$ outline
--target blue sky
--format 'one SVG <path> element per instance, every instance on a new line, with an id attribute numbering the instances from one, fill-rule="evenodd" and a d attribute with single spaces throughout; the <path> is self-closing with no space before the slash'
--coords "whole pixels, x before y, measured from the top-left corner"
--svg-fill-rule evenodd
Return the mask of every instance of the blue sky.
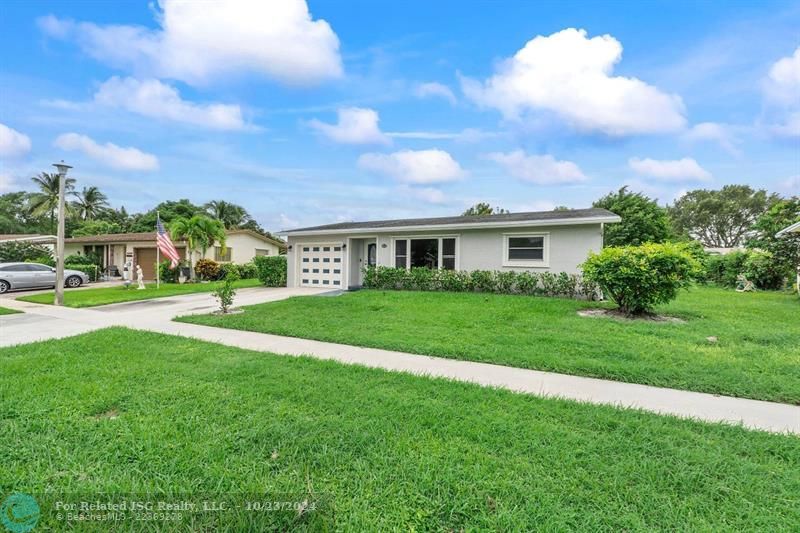
<path id="1" fill-rule="evenodd" d="M 626 184 L 667 204 L 686 190 L 741 182 L 786 194 L 800 194 L 800 2 L 452 2 L 292 1 L 274 2 L 115 3 L 90 1 L 7 2 L 0 17 L 0 193 L 29 187 L 29 178 L 62 157 L 74 166 L 79 185 L 101 186 L 114 205 L 140 212 L 165 199 L 187 198 L 199 203 L 218 198 L 241 203 L 269 230 L 336 221 L 456 214 L 479 200 L 515 211 L 587 206 L 600 195 Z"/>

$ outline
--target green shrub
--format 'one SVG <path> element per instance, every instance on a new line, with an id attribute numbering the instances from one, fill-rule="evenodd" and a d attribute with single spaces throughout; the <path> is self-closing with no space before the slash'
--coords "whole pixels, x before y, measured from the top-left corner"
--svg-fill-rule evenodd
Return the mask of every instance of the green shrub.
<path id="1" fill-rule="evenodd" d="M 218 279 L 220 269 L 220 265 L 215 261 L 203 258 L 197 261 L 194 268 L 195 274 L 203 280 L 213 280 Z"/>
<path id="2" fill-rule="evenodd" d="M 258 270 L 253 262 L 247 262 L 249 263 L 240 264 L 236 265 L 238 270 L 238 274 L 240 279 L 258 279 Z"/>
<path id="3" fill-rule="evenodd" d="M 253 261 L 258 273 L 257 277 L 263 284 L 269 287 L 285 287 L 287 274 L 287 260 L 285 255 L 277 256 L 256 256 Z"/>
<path id="4" fill-rule="evenodd" d="M 501 272 L 497 272 L 495 278 L 495 286 L 496 292 L 508 294 L 515 292 L 517 281 L 517 271 L 503 271 Z"/>
<path id="5" fill-rule="evenodd" d="M 228 313 L 230 308 L 233 304 L 236 293 L 233 283 L 239 279 L 238 269 L 228 269 L 225 278 L 221 281 L 216 289 L 212 294 L 219 301 L 220 311 L 224 314 Z"/>
<path id="6" fill-rule="evenodd" d="M 516 279 L 517 284 L 516 287 L 516 291 L 522 294 L 529 295 L 534 295 L 538 293 L 539 279 L 539 273 L 524 271 L 517 274 Z"/>
<path id="7" fill-rule="evenodd" d="M 546 295 L 571 298 L 582 297 L 596 300 L 598 293 L 598 285 L 575 274 L 560 273 L 556 274 L 521 271 L 491 271 L 481 270 L 471 271 L 437 270 L 422 268 L 407 269 L 378 266 L 364 268 L 364 287 L 369 289 L 388 290 L 406 290 L 464 292 L 481 292 L 503 294 Z"/>
<path id="8" fill-rule="evenodd" d="M 94 282 L 98 280 L 100 269 L 97 265 L 93 264 L 68 264 L 70 265 L 65 265 L 65 269 L 75 270 L 83 272 L 89 277 L 90 281 Z"/>
<path id="9" fill-rule="evenodd" d="M 702 270 L 698 262 L 679 245 L 668 243 L 661 244 L 648 243 L 638 246 L 614 247 L 605 248 L 599 253 L 591 253 L 582 266 L 584 277 L 597 283 L 608 296 L 614 300 L 622 311 L 630 316 L 651 311 L 656 305 L 666 303 L 674 299 L 680 289 L 689 286 Z"/>
<path id="10" fill-rule="evenodd" d="M 776 261 L 772 253 L 765 251 L 761 251 L 753 250 L 748 253 L 743 265 L 743 272 L 747 279 L 755 284 L 756 287 L 763 290 L 777 290 L 783 288 L 785 277 L 785 270 L 780 263 Z"/>
<path id="11" fill-rule="evenodd" d="M 160 262 L 158 266 L 159 270 L 159 278 L 161 282 L 166 283 L 176 283 L 179 281 L 179 277 L 182 264 L 180 264 L 174 268 L 170 268 L 171 262 L 169 259 L 167 259 Z"/>
<path id="12" fill-rule="evenodd" d="M 470 273 L 471 283 L 471 289 L 478 292 L 496 292 L 496 285 L 494 271 L 475 270 Z"/>
<path id="13" fill-rule="evenodd" d="M 6 242 L 0 245 L 0 262 L 40 262 L 46 264 L 51 264 L 53 263 L 51 250 L 42 246 L 22 241 L 15 241 L 13 242 Z M 49 258 L 47 262 L 40 260 L 43 258 Z"/>
<path id="14" fill-rule="evenodd" d="M 737 276 L 745 273 L 745 264 L 751 252 L 745 251 L 734 251 L 724 255 L 709 255 L 706 261 L 705 268 L 705 279 L 726 287 L 736 287 L 737 281 Z"/>

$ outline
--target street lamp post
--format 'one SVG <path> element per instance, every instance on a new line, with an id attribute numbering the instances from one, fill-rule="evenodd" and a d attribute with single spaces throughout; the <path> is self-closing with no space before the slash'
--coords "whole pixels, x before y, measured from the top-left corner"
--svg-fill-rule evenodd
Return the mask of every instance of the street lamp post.
<path id="1" fill-rule="evenodd" d="M 64 286 L 64 256 L 65 245 L 64 241 L 65 237 L 65 184 L 67 172 L 72 167 L 65 164 L 63 160 L 61 162 L 53 164 L 57 169 L 59 178 L 58 213 L 57 239 L 56 248 L 56 270 L 55 291 L 54 304 L 58 306 L 63 306 Z"/>

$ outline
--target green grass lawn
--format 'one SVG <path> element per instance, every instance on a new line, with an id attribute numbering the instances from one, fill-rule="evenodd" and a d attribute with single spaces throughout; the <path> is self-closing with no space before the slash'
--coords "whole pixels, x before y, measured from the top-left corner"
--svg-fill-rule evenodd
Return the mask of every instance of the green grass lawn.
<path id="1" fill-rule="evenodd" d="M 6 308 L 0 306 L 0 315 L 5 315 L 21 313 L 21 311 L 13 309 Z"/>
<path id="2" fill-rule="evenodd" d="M 216 281 L 208 283 L 190 283 L 184 284 L 162 283 L 159 289 L 156 289 L 156 284 L 146 284 L 147 289 L 141 291 L 136 289 L 136 283 L 132 284 L 131 288 L 125 289 L 122 285 L 115 287 L 73 290 L 66 290 L 64 296 L 64 306 L 77 308 L 88 307 L 124 302 L 135 301 L 194 293 L 211 292 L 219 285 Z M 53 304 L 54 292 L 48 292 L 17 298 L 23 301 L 45 304 Z M 256 279 L 247 279 L 234 282 L 237 288 L 255 287 L 263 285 Z"/>
<path id="3" fill-rule="evenodd" d="M 762 292 L 745 294 L 716 288 L 700 287 L 682 293 L 677 300 L 658 311 L 687 320 L 683 324 L 580 317 L 576 311 L 599 304 L 562 299 L 466 293 L 442 293 L 361 291 L 331 298 L 302 297 L 247 307 L 244 314 L 228 316 L 195 316 L 179 318 L 186 322 L 269 333 L 572 374 L 798 404 L 800 400 L 800 303 L 795 295 Z M 715 344 L 705 339 L 712 336 L 718 339 Z"/>
<path id="4" fill-rule="evenodd" d="M 211 498 L 228 493 L 259 494 L 266 498 L 303 498 L 322 502 L 321 511 L 299 515 L 295 512 L 248 514 L 254 523 L 232 525 L 233 515 L 201 515 L 189 530 L 318 530 L 325 526 L 335 530 L 373 531 L 384 530 L 680 530 L 797 531 L 800 527 L 800 439 L 625 410 L 515 394 L 511 392 L 324 361 L 276 356 L 171 336 L 113 328 L 66 339 L 0 349 L 0 496 L 15 491 L 41 496 L 44 526 L 60 530 L 47 503 L 59 494 L 200 494 Z M 134 529 L 160 530 L 152 524 L 133 524 Z"/>

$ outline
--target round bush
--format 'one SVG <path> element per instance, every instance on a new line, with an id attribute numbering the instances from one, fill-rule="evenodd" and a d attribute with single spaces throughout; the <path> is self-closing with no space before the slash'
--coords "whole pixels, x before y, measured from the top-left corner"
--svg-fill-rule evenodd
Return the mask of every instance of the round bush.
<path id="1" fill-rule="evenodd" d="M 195 265 L 195 272 L 201 279 L 208 280 L 213 280 L 218 278 L 220 267 L 218 262 L 208 259 L 200 259 Z"/>
<path id="2" fill-rule="evenodd" d="M 656 305 L 666 303 L 674 299 L 677 295 L 678 290 L 689 285 L 702 270 L 700 264 L 680 245 L 668 243 L 660 244 L 647 243 L 639 246 L 609 247 L 596 254 L 592 252 L 582 267 L 585 278 L 598 284 L 607 296 L 616 302 L 621 311 L 629 315 L 643 314 L 651 311 Z"/>

